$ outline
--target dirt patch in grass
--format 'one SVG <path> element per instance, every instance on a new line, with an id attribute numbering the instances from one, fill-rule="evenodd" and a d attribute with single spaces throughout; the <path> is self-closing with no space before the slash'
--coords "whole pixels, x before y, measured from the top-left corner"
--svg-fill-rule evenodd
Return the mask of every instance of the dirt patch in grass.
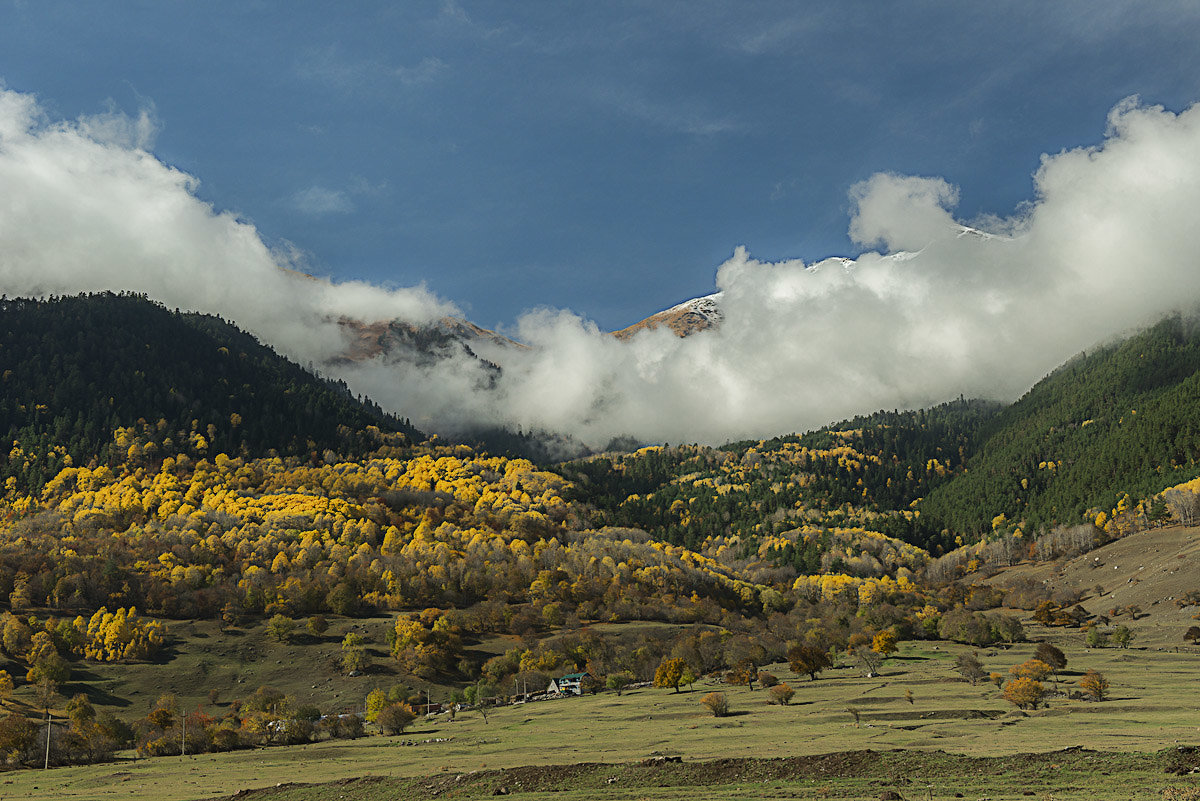
<path id="1" fill-rule="evenodd" d="M 237 801 L 306 801 L 333 797 L 353 801 L 385 798 L 406 801 L 453 797 L 472 798 L 499 795 L 626 790 L 637 788 L 706 788 L 751 784 L 868 779 L 878 786 L 902 787 L 933 780 L 950 781 L 969 775 L 975 782 L 993 780 L 1007 784 L 1019 783 L 1029 787 L 1047 787 L 1073 776 L 1106 776 L 1129 771 L 1183 775 L 1200 766 L 1200 750 L 1188 746 L 1153 754 L 1117 754 L 1073 748 L 1047 753 L 989 757 L 971 757 L 938 751 L 924 752 L 907 750 L 877 751 L 868 749 L 818 755 L 767 759 L 731 758 L 703 761 L 651 759 L 641 763 L 612 764 L 587 762 L 573 764 L 520 767 L 402 779 L 374 777 L 344 780 L 325 785 L 285 785 L 235 794 Z"/>
<path id="2" fill-rule="evenodd" d="M 862 720 L 867 721 L 912 720 L 958 720 L 995 719 L 1003 716 L 1005 712 L 1001 710 L 957 709 L 946 709 L 944 710 L 924 710 L 917 712 L 903 710 L 895 712 L 878 713 L 874 712 L 862 714 Z"/>

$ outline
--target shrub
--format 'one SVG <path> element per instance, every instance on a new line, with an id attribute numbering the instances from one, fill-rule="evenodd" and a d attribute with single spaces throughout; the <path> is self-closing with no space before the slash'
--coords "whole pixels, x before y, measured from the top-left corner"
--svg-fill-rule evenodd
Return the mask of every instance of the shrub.
<path id="1" fill-rule="evenodd" d="M 778 685 L 779 681 L 777 677 L 765 671 L 760 671 L 758 674 L 758 682 L 765 688 L 770 688 Z"/>
<path id="2" fill-rule="evenodd" d="M 241 739 L 237 729 L 227 726 L 220 726 L 213 732 L 212 739 L 212 746 L 213 750 L 222 752 L 235 750 L 241 747 Z"/>
<path id="3" fill-rule="evenodd" d="M 938 633 L 941 638 L 982 647 L 1001 641 L 1014 642 L 1024 639 L 1023 627 L 1017 619 L 1009 615 L 999 614 L 989 615 L 964 609 L 956 609 L 945 613 L 938 622 Z"/>
<path id="4" fill-rule="evenodd" d="M 818 673 L 832 665 L 829 652 L 813 644 L 805 643 L 791 648 L 788 652 L 789 665 L 792 671 L 798 674 L 808 674 L 812 680 L 816 680 Z"/>
<path id="5" fill-rule="evenodd" d="M 284 744 L 292 745 L 310 742 L 314 738 L 315 726 L 312 720 L 292 718 L 283 721 L 279 735 Z"/>
<path id="6" fill-rule="evenodd" d="M 794 695 L 794 690 L 786 683 L 781 683 L 770 686 L 768 691 L 770 702 L 774 704 L 783 705 L 787 705 Z"/>
<path id="7" fill-rule="evenodd" d="M 380 728 L 383 734 L 388 735 L 400 734 L 415 720 L 415 716 L 409 707 L 403 704 L 391 704 L 380 711 L 375 721 Z"/>
<path id="8" fill-rule="evenodd" d="M 319 708 L 311 705 L 302 705 L 296 707 L 291 717 L 297 720 L 303 720 L 315 723 L 320 720 L 321 716 Z"/>
<path id="9" fill-rule="evenodd" d="M 889 630 L 885 630 L 877 633 L 873 639 L 871 649 L 885 658 L 897 651 L 897 638 L 894 632 Z"/>
<path id="10" fill-rule="evenodd" d="M 25 757 L 27 752 L 36 747 L 37 733 L 35 726 L 22 715 L 15 713 L 9 713 L 6 717 L 0 720 L 0 754 L 11 764 L 19 764 Z"/>
<path id="11" fill-rule="evenodd" d="M 1053 672 L 1059 671 L 1066 667 L 1068 661 L 1064 653 L 1058 648 L 1047 642 L 1043 641 L 1038 644 L 1034 654 L 1034 658 L 1050 666 Z"/>
<path id="12" fill-rule="evenodd" d="M 687 666 L 686 662 L 680 658 L 670 658 L 663 661 L 656 670 L 653 683 L 655 687 L 672 687 L 677 692 L 684 675 L 684 671 Z"/>
<path id="13" fill-rule="evenodd" d="M 1115 628 L 1111 635 L 1112 640 L 1119 648 L 1128 648 L 1134 637 L 1134 633 L 1127 627 L 1122 625 Z"/>
<path id="14" fill-rule="evenodd" d="M 345 715 L 332 715 L 323 719 L 320 725 L 327 730 L 331 738 L 342 739 L 356 739 L 364 735 L 363 719 L 353 714 Z"/>
<path id="15" fill-rule="evenodd" d="M 729 714 L 728 702 L 725 694 L 720 692 L 711 692 L 700 698 L 700 703 L 709 709 L 715 717 L 723 717 Z"/>
<path id="16" fill-rule="evenodd" d="M 758 672 L 753 662 L 748 659 L 742 659 L 734 667 L 725 674 L 725 680 L 728 684 L 736 686 L 749 686 L 753 690 L 753 684 L 757 678 Z"/>
<path id="17" fill-rule="evenodd" d="M 974 686 L 981 680 L 987 677 L 987 674 L 983 667 L 981 662 L 975 654 L 962 653 L 955 659 L 955 669 Z"/>
<path id="18" fill-rule="evenodd" d="M 357 633 L 351 632 L 345 635 L 341 647 L 342 651 L 340 659 L 343 672 L 348 673 L 363 673 L 370 667 L 370 657 L 366 650 L 366 639 Z"/>
<path id="19" fill-rule="evenodd" d="M 294 621 L 282 614 L 276 614 L 268 621 L 267 628 L 267 632 L 271 637 L 280 642 L 290 642 L 295 626 Z"/>
<path id="20" fill-rule="evenodd" d="M 624 672 L 618 672 L 609 674 L 606 680 L 606 685 L 608 689 L 613 690 L 620 696 L 625 687 L 632 682 L 632 676 Z"/>

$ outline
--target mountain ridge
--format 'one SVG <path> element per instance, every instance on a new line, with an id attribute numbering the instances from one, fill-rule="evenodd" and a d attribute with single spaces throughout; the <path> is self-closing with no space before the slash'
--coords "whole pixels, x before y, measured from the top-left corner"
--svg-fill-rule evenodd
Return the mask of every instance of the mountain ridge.
<path id="1" fill-rule="evenodd" d="M 6 298 L 0 302 L 0 373 L 5 389 L 0 401 L 0 434 L 11 444 L 0 457 L 0 476 L 34 488 L 55 474 L 68 456 L 76 464 L 125 458 L 114 450 L 113 431 L 125 427 L 147 427 L 155 440 L 203 443 L 202 452 L 264 455 L 271 451 L 294 455 L 362 447 L 358 433 L 370 426 L 418 440 L 424 436 L 407 422 L 352 394 L 343 382 L 319 378 L 225 320 L 215 316 L 172 311 L 142 295 L 103 293 L 36 300 Z"/>

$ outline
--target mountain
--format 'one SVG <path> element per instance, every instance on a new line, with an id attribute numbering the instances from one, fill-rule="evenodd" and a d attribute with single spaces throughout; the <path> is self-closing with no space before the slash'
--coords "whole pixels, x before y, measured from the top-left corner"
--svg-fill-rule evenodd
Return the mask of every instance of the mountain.
<path id="1" fill-rule="evenodd" d="M 951 430 L 941 423 L 922 429 L 945 412 L 929 410 L 927 420 L 900 419 L 886 412 L 834 425 L 827 431 L 861 431 L 861 441 L 846 444 L 899 470 L 877 468 L 869 459 L 856 498 L 843 497 L 847 491 L 831 473 L 805 479 L 827 488 L 823 505 L 848 502 L 885 517 L 874 526 L 923 547 L 944 547 L 958 535 L 970 540 L 989 534 L 998 515 L 1009 524 L 1035 528 L 1082 521 L 1085 513 L 1111 512 L 1126 493 L 1136 502 L 1200 473 L 1200 339 L 1191 325 L 1173 317 L 1126 340 L 1074 358 L 1033 387 L 1021 400 L 996 414 L 972 414 L 968 430 Z M 369 326 L 345 323 L 358 334 L 348 359 L 381 358 L 418 363 L 461 355 L 480 360 L 492 376 L 500 375 L 506 354 L 524 345 L 460 320 L 447 319 L 423 328 L 397 322 Z M 659 510 L 645 509 L 646 498 L 616 510 L 626 499 L 618 491 L 641 492 L 622 485 L 597 502 L 606 523 L 644 526 L 666 540 L 696 546 L 704 528 L 729 532 L 729 523 L 746 515 L 731 508 L 721 513 L 721 526 L 701 515 L 682 528 Z M 665 326 L 681 337 L 716 328 L 723 320 L 720 293 L 689 300 L 612 334 L 625 341 L 642 331 Z M 552 441 L 539 432 L 514 433 L 488 429 L 472 434 L 474 442 L 496 452 L 532 458 L 544 464 L 584 450 L 565 440 Z M 915 427 L 930 444 L 943 435 L 942 455 L 929 454 L 941 467 L 937 482 L 909 478 L 926 470 L 920 460 L 892 452 L 890 438 Z M 659 476 L 662 482 L 676 481 L 688 456 Z M 607 469 L 631 475 L 642 470 L 636 464 L 614 465 Z M 578 462 L 569 469 L 581 474 L 604 469 Z M 964 227 L 961 236 L 986 236 Z M 918 508 L 920 519 L 900 513 Z M 761 520 L 748 528 L 765 531 Z M 746 534 L 748 522 L 733 527 Z M 608 481 L 596 473 L 588 478 Z"/>
<path id="2" fill-rule="evenodd" d="M 445 317 L 429 324 L 419 325 L 399 320 L 369 323 L 344 318 L 338 322 L 350 342 L 341 362 L 358 362 L 380 357 L 389 362 L 408 362 L 423 365 L 458 356 L 464 356 L 482 361 L 497 370 L 496 361 L 503 358 L 503 354 L 512 350 L 527 349 L 525 345 L 459 318 Z"/>
<path id="3" fill-rule="evenodd" d="M 354 397 L 343 383 L 320 379 L 219 317 L 172 311 L 139 295 L 105 293 L 43 300 L 3 299 L 0 303 L 0 436 L 3 440 L 0 475 L 34 490 L 56 473 L 69 458 L 76 465 L 125 459 L 113 431 L 136 426 L 158 447 L 185 447 L 199 453 L 308 455 L 326 450 L 360 450 L 367 426 L 420 439 L 421 435 L 409 423 L 385 412 L 369 401 Z"/>
<path id="4" fill-rule="evenodd" d="M 643 330 L 652 330 L 662 327 L 668 328 L 682 338 L 696 333 L 718 327 L 724 318 L 720 305 L 721 293 L 714 294 L 692 299 L 650 316 L 639 322 L 613 333 L 616 338 L 626 340 Z"/>
<path id="5" fill-rule="evenodd" d="M 589 529 L 566 496 L 567 480 L 527 461 L 480 454 L 467 445 L 432 440 L 414 445 L 420 433 L 337 384 L 319 379 L 218 317 L 173 312 L 138 295 L 98 295 L 0 302 L 0 437 L 0 568 L 0 594 L 15 609 L 48 607 L 72 615 L 126 606 L 167 617 L 346 614 L 375 610 L 486 607 L 475 623 L 477 633 L 497 629 L 529 631 L 574 617 L 602 620 L 673 619 L 720 621 L 727 615 L 758 614 L 780 591 L 747 583 L 738 571 L 681 549 L 648 542 L 643 531 Z M 421 640 L 405 669 L 426 677 L 478 672 L 449 628 L 428 634 L 431 617 L 412 632 Z M 403 640 L 392 651 L 408 661 Z"/>

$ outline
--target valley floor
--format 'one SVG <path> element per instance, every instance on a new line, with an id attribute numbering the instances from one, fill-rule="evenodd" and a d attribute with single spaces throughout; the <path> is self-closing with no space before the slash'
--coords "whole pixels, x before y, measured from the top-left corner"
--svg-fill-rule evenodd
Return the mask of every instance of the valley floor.
<path id="1" fill-rule="evenodd" d="M 847 666 L 825 672 L 817 682 L 793 675 L 784 665 L 768 668 L 798 691 L 790 706 L 769 706 L 764 690 L 700 684 L 685 692 L 651 689 L 499 708 L 484 720 L 475 712 L 420 721 L 406 735 L 187 757 L 167 757 L 43 771 L 27 770 L 0 775 L 0 798 L 64 801 L 117 798 L 180 800 L 226 797 L 249 788 L 268 788 L 263 799 L 362 799 L 490 796 L 500 786 L 529 800 L 553 791 L 553 798 L 878 798 L 890 788 L 907 798 L 1019 798 L 1032 791 L 1038 798 L 1157 798 L 1164 786 L 1192 787 L 1190 777 L 1171 778 L 1156 752 L 1200 743 L 1200 696 L 1194 692 L 1200 654 L 1149 650 L 1084 649 L 1079 631 L 1033 630 L 1031 637 L 1048 636 L 1067 653 L 1069 664 L 1048 707 L 1022 712 L 1011 708 L 992 684 L 969 685 L 953 671 L 954 658 L 968 648 L 940 643 L 909 643 L 872 679 Z M 1112 683 L 1111 700 L 1095 703 L 1065 697 L 1087 668 L 1103 671 Z M 1032 656 L 1033 644 L 979 652 L 987 671 L 1002 672 Z M 711 689 L 727 692 L 732 715 L 714 719 L 698 702 Z M 679 756 L 682 761 L 643 769 L 641 761 L 658 756 Z M 338 785 L 320 788 L 274 786 L 333 781 Z M 802 775 L 824 764 L 836 766 L 819 775 Z M 824 762 L 803 759 L 833 753 Z"/>

